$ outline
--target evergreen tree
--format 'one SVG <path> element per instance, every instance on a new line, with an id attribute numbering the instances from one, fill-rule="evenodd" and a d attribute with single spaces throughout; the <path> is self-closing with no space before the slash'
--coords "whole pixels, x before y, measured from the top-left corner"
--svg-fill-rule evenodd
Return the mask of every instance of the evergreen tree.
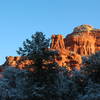
<path id="1" fill-rule="evenodd" d="M 27 59 L 32 59 L 33 60 L 39 64 L 40 63 L 41 65 L 42 61 L 41 61 L 44 57 L 44 49 L 48 48 L 49 44 L 49 42 L 50 40 L 45 38 L 45 35 L 41 32 L 37 32 L 31 36 L 31 40 L 27 39 L 25 39 L 27 40 L 23 42 L 23 47 L 19 47 L 19 51 L 18 49 L 17 53 L 22 56 L 26 56 L 29 58 Z"/>
<path id="2" fill-rule="evenodd" d="M 33 40 L 25 39 L 27 40 L 23 42 L 23 47 L 20 47 L 18 51 L 17 52 L 18 54 L 22 56 L 27 56 L 29 60 L 30 59 L 34 61 L 34 64 L 30 66 L 27 67 L 33 67 L 35 68 L 35 72 L 29 73 L 28 73 L 30 77 L 33 82 L 33 85 L 31 85 L 32 89 L 32 95 L 33 99 L 38 100 L 47 100 L 49 94 L 48 93 L 51 88 L 52 90 L 52 86 L 53 86 L 57 76 L 58 67 L 59 67 L 57 63 L 54 60 L 55 56 L 57 56 L 58 52 L 59 51 L 51 50 L 49 49 L 49 45 L 50 39 L 46 39 L 44 34 L 41 32 L 37 32 L 31 37 L 32 39 Z M 47 99 L 44 99 L 45 98 Z"/>
<path id="3" fill-rule="evenodd" d="M 34 64 L 39 72 L 40 68 L 41 69 L 44 64 L 44 62 L 50 61 L 53 60 L 54 56 L 59 52 L 53 50 L 52 52 L 52 50 L 48 50 L 50 42 L 50 39 L 46 39 L 44 34 L 41 32 L 37 32 L 31 36 L 32 39 L 31 40 L 27 39 L 25 39 L 27 40 L 23 42 L 23 47 L 20 47 L 18 51 L 17 49 L 17 53 L 22 56 L 27 56 L 29 60 L 30 59 L 32 60 L 36 63 Z"/>

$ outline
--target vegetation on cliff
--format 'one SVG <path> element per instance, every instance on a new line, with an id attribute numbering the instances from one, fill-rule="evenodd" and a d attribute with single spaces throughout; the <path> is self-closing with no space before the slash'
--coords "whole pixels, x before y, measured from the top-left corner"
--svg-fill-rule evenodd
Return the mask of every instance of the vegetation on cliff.
<path id="1" fill-rule="evenodd" d="M 48 39 L 46 39 L 45 35 L 41 32 L 36 32 L 36 33 L 32 35 L 32 40 L 26 39 L 27 40 L 23 42 L 23 47 L 20 47 L 18 51 L 16 52 L 22 56 L 27 57 L 28 60 L 31 60 L 35 63 L 29 64 L 31 65 L 26 66 L 27 68 L 22 70 L 18 68 L 10 66 L 7 66 L 5 63 L 5 66 L 2 66 L 3 70 L 4 71 L 0 72 L 0 75 L 3 75 L 0 78 L 0 100 L 99 100 L 100 98 L 100 52 L 97 52 L 87 57 L 83 57 L 83 63 L 82 65 L 80 70 L 78 70 L 75 68 L 72 69 L 74 70 L 69 70 L 65 67 L 67 67 L 67 65 L 64 67 L 60 66 L 57 63 L 55 58 L 59 55 L 59 51 L 52 49 L 49 48 L 50 40 Z M 74 61 L 72 61 L 74 57 L 75 58 L 72 54 L 72 56 L 67 56 L 70 60 L 73 65 L 78 64 Z M 62 51 L 64 57 L 65 54 L 65 53 L 66 52 Z M 26 70 L 32 68 L 35 70 Z M 17 59 L 22 59 L 20 58 L 19 58 Z M 17 61 L 16 59 L 17 63 L 19 60 Z"/>
<path id="2" fill-rule="evenodd" d="M 78 33 L 83 32 L 88 32 L 94 29 L 92 26 L 85 24 L 78 26 L 74 28 L 73 32 L 76 33 L 74 32 Z"/>

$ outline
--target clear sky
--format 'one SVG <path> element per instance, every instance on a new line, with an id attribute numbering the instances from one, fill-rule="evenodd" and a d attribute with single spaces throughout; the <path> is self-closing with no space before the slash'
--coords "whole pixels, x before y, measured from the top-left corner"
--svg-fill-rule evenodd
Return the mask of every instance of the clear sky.
<path id="1" fill-rule="evenodd" d="M 61 34 L 66 35 L 69 33 L 71 33 L 74 27 L 83 24 L 89 24 L 95 27 L 96 28 L 100 28 L 100 0 L 0 0 L 0 64 L 4 63 L 6 55 L 7 56 L 16 56 L 16 50 L 17 50 L 19 46 L 21 46 L 23 41 L 27 38 L 30 38 L 31 35 L 37 31 L 40 31 L 45 33 L 47 37 L 49 37 L 53 34 Z"/>

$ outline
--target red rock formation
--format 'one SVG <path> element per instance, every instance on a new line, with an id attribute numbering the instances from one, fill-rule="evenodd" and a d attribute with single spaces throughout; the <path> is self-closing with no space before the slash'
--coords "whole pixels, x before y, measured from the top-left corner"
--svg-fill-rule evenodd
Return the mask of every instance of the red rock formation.
<path id="1" fill-rule="evenodd" d="M 92 26 L 88 25 L 82 25 L 80 26 L 79 26 L 75 28 L 74 29 L 73 33 L 69 35 L 65 38 L 65 46 L 66 48 L 79 54 L 82 56 L 87 56 L 93 54 L 97 51 L 100 51 L 100 29 L 94 29 Z"/>
<path id="2" fill-rule="evenodd" d="M 92 32 L 93 36 L 94 35 L 96 39 L 96 46 L 95 50 L 98 51 L 100 51 L 100 29 L 94 29 Z"/>
<path id="3" fill-rule="evenodd" d="M 95 37 L 94 37 L 88 34 L 90 33 L 86 32 L 81 32 L 80 34 L 78 33 L 72 33 L 72 34 L 67 36 L 66 39 L 66 43 L 65 44 L 66 48 L 68 48 L 70 50 L 75 52 L 76 53 L 80 54 L 82 56 L 87 56 L 92 54 L 95 53 L 95 44 L 96 40 Z"/>
<path id="4" fill-rule="evenodd" d="M 65 38 L 64 38 L 60 35 L 53 35 L 52 38 L 51 48 L 54 49 L 59 50 L 60 52 L 60 54 L 56 60 L 59 64 L 59 65 L 63 66 L 63 64 L 66 65 L 65 63 L 66 61 L 68 66 L 69 65 L 72 67 L 73 66 L 75 67 L 76 65 L 78 69 L 79 67 L 79 66 L 81 63 L 81 56 L 88 56 L 95 53 L 96 51 L 100 51 L 100 30 L 98 29 L 94 29 L 92 26 L 88 25 L 84 24 L 86 25 L 82 25 L 74 28 L 73 32 L 70 34 Z M 74 52 L 74 56 L 71 56 L 70 54 L 70 57 L 68 52 Z M 66 57 L 73 58 L 73 61 L 71 58 L 68 62 L 68 58 L 67 60 Z M 76 63 L 77 61 L 77 64 L 73 64 L 73 65 L 71 63 Z M 66 55 L 63 55 L 64 51 Z"/>
<path id="5" fill-rule="evenodd" d="M 6 57 L 6 61 L 4 65 L 9 66 L 16 67 L 22 69 L 23 69 L 27 66 L 32 65 L 34 62 L 32 60 L 28 60 L 27 57 L 22 57 L 18 56 L 14 57 L 12 56 L 8 56 L 10 57 Z"/>
<path id="6" fill-rule="evenodd" d="M 80 69 L 80 65 L 82 62 L 81 56 L 76 53 L 74 53 L 70 52 L 66 47 L 65 49 L 65 43 L 64 39 L 62 35 L 52 35 L 52 40 L 51 47 L 49 48 L 56 50 L 60 51 L 59 52 L 59 56 L 58 54 L 55 60 L 55 62 L 56 62 L 61 66 L 65 66 L 70 70 L 75 68 L 79 70 Z"/>
<path id="7" fill-rule="evenodd" d="M 69 50 L 65 50 L 62 52 L 63 51 L 60 52 L 59 50 L 59 55 L 56 57 L 55 62 L 57 62 L 61 67 L 65 67 L 69 70 L 75 69 L 75 68 L 79 70 L 80 68 L 80 66 L 82 62 L 81 56 L 80 55 L 73 52 L 70 52 Z"/>
<path id="8" fill-rule="evenodd" d="M 70 69 L 77 68 L 79 71 L 80 67 L 80 66 L 82 62 L 81 56 L 88 56 L 96 52 L 96 51 L 100 51 L 100 29 L 94 29 L 92 26 L 88 25 L 80 25 L 82 26 L 77 26 L 79 27 L 74 28 L 73 32 L 70 34 L 65 38 L 64 39 L 62 35 L 52 35 L 52 41 L 51 45 L 49 49 L 58 50 L 59 52 L 58 56 L 56 56 L 55 60 L 53 61 L 55 61 L 61 66 L 65 66 Z M 25 67 L 34 63 L 33 61 L 27 59 L 27 57 L 10 57 L 12 56 L 6 58 L 5 66 L 6 65 L 20 68 L 21 69 L 25 68 Z"/>
<path id="9" fill-rule="evenodd" d="M 82 62 L 81 57 L 81 56 L 75 53 L 73 53 L 68 50 L 64 50 L 66 49 L 60 51 L 59 49 L 59 54 L 56 56 L 54 61 L 52 62 L 56 62 L 60 65 L 58 66 L 62 66 L 63 67 L 64 66 L 70 70 L 75 68 L 79 70 L 80 67 L 79 67 Z M 25 69 L 27 65 L 28 66 L 33 64 L 35 63 L 31 60 L 28 60 L 27 57 L 23 57 L 15 56 L 17 57 L 8 56 L 10 57 L 6 57 L 6 61 L 4 65 L 5 66 L 9 66 L 16 67 L 21 69 Z M 32 68 L 31 70 L 33 70 Z"/>
<path id="10" fill-rule="evenodd" d="M 52 42 L 50 48 L 58 50 L 65 49 L 65 47 L 64 40 L 62 35 L 52 35 Z"/>

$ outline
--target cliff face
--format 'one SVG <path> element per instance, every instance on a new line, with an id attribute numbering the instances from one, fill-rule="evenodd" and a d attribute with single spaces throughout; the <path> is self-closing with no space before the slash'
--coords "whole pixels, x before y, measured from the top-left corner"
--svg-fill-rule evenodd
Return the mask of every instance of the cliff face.
<path id="1" fill-rule="evenodd" d="M 88 25 L 82 25 L 80 26 L 79 26 L 75 28 L 74 29 L 72 33 L 65 38 L 65 47 L 72 51 L 73 51 L 81 55 L 82 56 L 88 56 L 95 53 L 95 52 L 100 51 L 100 29 L 94 29 L 92 26 Z"/>
<path id="2" fill-rule="evenodd" d="M 65 44 L 65 40 L 62 35 L 52 35 L 52 42 L 50 48 L 51 49 L 58 50 L 59 51 L 59 55 L 56 57 L 55 61 L 61 66 L 67 66 L 68 69 L 71 70 L 75 68 L 79 70 L 80 68 L 80 66 L 82 62 L 81 56 L 78 54 L 74 52 L 68 50 L 70 49 L 64 47 L 67 46 Z"/>
<path id="3" fill-rule="evenodd" d="M 88 56 L 95 53 L 95 52 L 100 51 L 100 29 L 94 29 L 92 26 L 88 25 L 80 25 L 82 26 L 75 27 L 72 33 L 66 36 L 66 38 L 62 38 L 64 37 L 61 35 L 53 35 L 52 38 L 51 48 L 54 49 L 59 50 L 60 52 L 60 56 L 59 54 L 58 58 L 60 57 L 63 59 L 61 60 L 57 61 L 62 67 L 63 65 L 63 64 L 71 67 L 72 69 L 73 67 L 73 66 L 77 68 L 78 69 L 79 69 L 78 66 L 80 66 L 82 61 L 81 56 Z M 65 55 L 62 53 L 65 52 Z M 72 59 L 67 59 L 67 58 L 71 58 Z M 70 53 L 73 52 L 73 54 Z"/>
<path id="4" fill-rule="evenodd" d="M 54 50 L 58 50 L 59 52 L 60 53 L 56 56 L 55 61 L 61 66 L 68 66 L 66 67 L 70 70 L 74 68 L 78 69 L 79 71 L 80 67 L 80 66 L 82 62 L 81 56 L 88 56 L 95 53 L 96 51 L 100 51 L 100 29 L 94 29 L 92 26 L 88 25 L 80 25 L 82 26 L 75 27 L 72 33 L 68 35 L 67 35 L 64 39 L 62 35 L 52 35 L 52 41 L 50 47 L 51 51 L 52 49 Z M 30 64 L 34 64 L 34 62 L 30 60 L 27 59 L 27 57 L 11 57 L 11 56 L 6 58 L 6 61 L 4 65 L 10 66 L 17 67 L 21 69 L 23 69 L 27 66 L 32 65 Z"/>
<path id="5" fill-rule="evenodd" d="M 34 62 L 32 60 L 28 60 L 27 57 L 22 57 L 18 56 L 14 57 L 12 56 L 8 56 L 7 58 L 6 56 L 6 61 L 4 65 L 5 66 L 9 66 L 16 67 L 22 69 L 23 69 L 27 66 L 32 65 Z"/>
<path id="6" fill-rule="evenodd" d="M 66 39 L 65 43 L 65 47 L 72 51 L 73 51 L 81 55 L 82 56 L 87 56 L 92 54 L 96 52 L 95 51 L 96 45 L 95 47 L 96 40 L 94 36 L 92 36 L 87 32 L 81 32 L 83 33 L 78 34 L 80 33 L 72 33 L 72 34 L 67 36 Z"/>
<path id="7" fill-rule="evenodd" d="M 64 50 L 65 48 L 64 40 L 62 35 L 52 35 L 52 41 L 50 49 L 51 48 L 57 50 Z"/>
<path id="8" fill-rule="evenodd" d="M 60 66 L 64 67 L 62 66 L 66 67 L 67 65 L 68 70 L 71 70 L 75 68 L 79 70 L 80 68 L 81 62 L 82 64 L 81 56 L 75 53 L 71 52 L 68 51 L 70 50 L 66 50 L 64 51 L 59 51 L 58 55 L 55 57 L 54 62 L 57 62 L 59 65 Z M 24 69 L 27 67 L 25 66 L 29 66 L 35 63 L 31 60 L 28 60 L 27 57 L 23 57 L 15 56 L 17 57 L 10 56 L 8 57 L 6 57 L 6 61 L 4 65 L 2 66 L 10 66 L 15 67 L 20 69 Z M 32 71 L 35 69 L 30 69 Z"/>
<path id="9" fill-rule="evenodd" d="M 68 70 L 72 70 L 76 68 L 78 71 L 80 68 L 80 66 L 82 62 L 81 56 L 78 54 L 73 52 L 69 52 L 67 49 L 65 54 L 61 52 L 59 52 L 59 54 L 56 59 L 55 61 L 61 66 L 64 67 L 62 66 L 67 67 Z M 64 50 L 64 52 L 65 52 L 65 51 Z"/>
<path id="10" fill-rule="evenodd" d="M 96 45 L 95 49 L 96 51 L 100 51 L 100 29 L 96 29 L 91 32 L 94 34 L 94 35 L 96 39 L 96 40 L 95 47 Z"/>

